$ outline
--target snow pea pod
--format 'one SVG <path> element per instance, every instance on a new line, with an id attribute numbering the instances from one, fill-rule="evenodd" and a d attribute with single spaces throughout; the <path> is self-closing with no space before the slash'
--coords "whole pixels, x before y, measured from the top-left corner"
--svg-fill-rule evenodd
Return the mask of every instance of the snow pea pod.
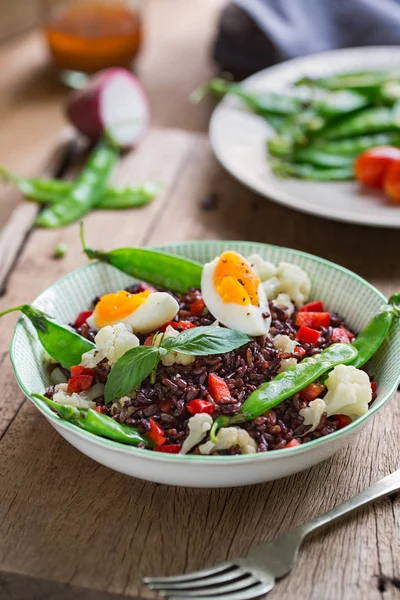
<path id="1" fill-rule="evenodd" d="M 342 90 L 330 93 L 322 98 L 315 101 L 313 105 L 318 114 L 325 118 L 330 119 L 334 117 L 340 117 L 356 111 L 367 106 L 369 101 L 365 96 L 354 91 L 348 90 Z"/>
<path id="2" fill-rule="evenodd" d="M 118 150 L 107 140 L 102 140 L 91 153 L 85 166 L 79 176 L 74 183 L 69 194 L 65 196 L 62 202 L 58 202 L 43 210 L 38 216 L 36 220 L 36 224 L 43 227 L 51 228 L 63 226 L 73 222 L 77 220 L 91 210 L 104 195 L 111 172 L 117 161 L 119 154 Z"/>
<path id="3" fill-rule="evenodd" d="M 399 129 L 395 122 L 394 113 L 392 109 L 385 107 L 372 107 L 350 116 L 324 131 L 324 137 L 331 140 L 373 133 L 382 133 Z"/>
<path id="4" fill-rule="evenodd" d="M 89 259 L 96 259 L 111 265 L 131 276 L 155 285 L 163 287 L 179 293 L 186 293 L 190 287 L 199 289 L 201 285 L 202 265 L 195 261 L 158 251 L 140 248 L 120 248 L 107 252 L 91 249 L 86 246 L 83 234 L 83 227 L 81 223 L 81 237 L 83 249 Z"/>
<path id="5" fill-rule="evenodd" d="M 311 164 L 297 164 L 276 160 L 272 164 L 272 169 L 275 174 L 281 177 L 295 177 L 312 181 L 342 181 L 354 179 L 354 172 L 352 164 L 345 166 L 334 168 L 320 168 Z"/>
<path id="6" fill-rule="evenodd" d="M 358 335 L 351 345 L 356 348 L 358 352 L 357 357 L 350 363 L 357 368 L 361 367 L 372 357 L 382 344 L 388 333 L 393 321 L 400 318 L 400 293 L 396 293 L 389 298 L 388 304 L 384 305 L 381 309 Z"/>
<path id="7" fill-rule="evenodd" d="M 227 81 L 220 78 L 216 78 L 211 80 L 199 90 L 201 95 L 205 93 L 210 93 L 220 97 L 229 94 L 236 96 L 242 99 L 249 109 L 256 114 L 263 116 L 271 114 L 276 115 L 285 115 L 294 114 L 301 109 L 302 103 L 300 99 L 294 96 L 272 92 L 263 92 L 253 91 L 246 89 L 239 84 Z"/>
<path id="8" fill-rule="evenodd" d="M 19 190 L 28 198 L 42 204 L 51 204 L 62 202 L 72 191 L 74 183 L 69 181 L 54 179 L 47 179 L 27 178 L 12 174 L 1 168 L 0 173 L 6 181 L 10 181 L 14 183 Z M 122 209 L 142 206 L 153 200 L 160 190 L 160 186 L 149 182 L 141 184 L 128 186 L 119 188 L 115 187 L 107 187 L 103 196 L 96 202 L 95 208 L 107 209 Z"/>
<path id="9" fill-rule="evenodd" d="M 398 132 L 390 132 L 378 134 L 364 135 L 331 141 L 324 138 L 317 139 L 308 147 L 311 148 L 318 149 L 319 151 L 338 155 L 355 157 L 366 150 L 378 146 L 384 146 L 388 145 L 395 146 L 400 146 L 400 131 Z"/>
<path id="10" fill-rule="evenodd" d="M 213 426 L 211 436 L 212 440 L 217 429 L 256 418 L 301 390 L 337 365 L 351 363 L 357 356 L 357 349 L 349 344 L 333 344 L 319 354 L 305 359 L 295 366 L 281 373 L 271 380 L 263 384 L 248 397 L 241 407 L 239 413 L 231 417 L 222 416 L 217 418 Z"/>
<path id="11" fill-rule="evenodd" d="M 40 342 L 47 353 L 56 361 L 65 367 L 69 368 L 75 365 L 79 365 L 83 354 L 95 348 L 95 344 L 75 332 L 60 325 L 51 320 L 45 313 L 29 305 L 26 304 L 6 310 L 0 314 L 0 317 L 12 312 L 21 311 L 32 323 L 38 335 Z"/>
<path id="12" fill-rule="evenodd" d="M 146 448 L 151 448 L 154 444 L 144 435 L 140 434 L 135 427 L 120 423 L 108 416 L 91 409 L 79 408 L 60 404 L 38 393 L 33 393 L 32 396 L 46 403 L 52 410 L 58 414 L 61 419 L 68 421 L 75 425 L 79 428 L 96 435 L 110 439 L 114 441 L 135 446 L 142 445 Z"/>
<path id="13" fill-rule="evenodd" d="M 294 156 L 294 161 L 301 163 L 309 163 L 316 166 L 321 167 L 333 168 L 342 167 L 352 168 L 354 160 L 353 157 L 345 156 L 338 154 L 331 154 L 312 147 L 308 147 L 304 148 L 301 148 L 295 151 Z"/>
<path id="14" fill-rule="evenodd" d="M 303 77 L 294 83 L 297 86 L 306 85 L 310 87 L 317 87 L 329 90 L 354 90 L 365 95 L 370 98 L 376 98 L 380 96 L 382 84 L 388 81 L 398 79 L 400 73 L 396 72 L 375 71 L 369 72 L 364 72 L 355 73 L 348 73 L 332 76 L 313 79 L 309 77 Z"/>

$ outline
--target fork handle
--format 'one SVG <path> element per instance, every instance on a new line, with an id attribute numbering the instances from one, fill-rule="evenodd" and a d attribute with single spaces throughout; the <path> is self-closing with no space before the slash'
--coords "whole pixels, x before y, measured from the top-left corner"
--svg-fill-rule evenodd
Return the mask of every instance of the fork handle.
<path id="1" fill-rule="evenodd" d="M 380 498 L 387 496 L 400 490 L 400 469 L 391 474 L 371 486 L 362 492 L 351 498 L 342 504 L 319 516 L 313 519 L 299 528 L 304 536 L 317 529 L 333 522 L 343 517 L 362 506 L 369 504 Z"/>

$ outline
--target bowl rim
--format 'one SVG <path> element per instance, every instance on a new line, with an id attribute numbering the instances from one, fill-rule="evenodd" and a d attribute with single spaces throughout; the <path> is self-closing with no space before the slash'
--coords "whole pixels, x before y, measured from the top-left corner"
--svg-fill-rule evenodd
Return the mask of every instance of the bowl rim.
<path id="1" fill-rule="evenodd" d="M 132 454 L 138 457 L 167 462 L 173 461 L 178 463 L 183 461 L 197 463 L 219 464 L 223 463 L 232 465 L 238 462 L 251 462 L 255 460 L 271 460 L 299 455 L 336 439 L 357 429 L 379 410 L 392 398 L 400 383 L 400 370 L 394 383 L 379 401 L 375 404 L 363 415 L 345 427 L 330 434 L 295 447 L 254 454 L 217 456 L 170 454 L 139 448 L 104 438 L 81 429 L 69 422 L 61 419 L 42 401 L 33 397 L 20 378 L 14 354 L 17 333 L 26 321 L 26 317 L 22 315 L 16 323 L 10 347 L 10 358 L 17 382 L 22 391 L 45 416 L 49 420 L 76 435 L 96 445 L 125 453 Z M 384 302 L 388 301 L 382 292 L 358 274 L 338 264 L 310 253 L 295 249 L 261 242 L 251 242 L 239 240 L 189 240 L 181 242 L 151 246 L 152 249 L 173 253 L 170 246 L 181 247 L 195 244 L 207 247 L 217 243 L 230 244 L 238 244 L 249 247 L 262 246 L 268 248 L 289 251 L 295 255 L 311 259 L 357 280 L 368 288 Z M 58 279 L 44 289 L 31 304 L 35 305 L 56 284 L 67 281 L 77 273 L 99 268 L 103 263 L 96 261 L 78 268 Z M 108 268 L 117 268 L 107 264 Z"/>

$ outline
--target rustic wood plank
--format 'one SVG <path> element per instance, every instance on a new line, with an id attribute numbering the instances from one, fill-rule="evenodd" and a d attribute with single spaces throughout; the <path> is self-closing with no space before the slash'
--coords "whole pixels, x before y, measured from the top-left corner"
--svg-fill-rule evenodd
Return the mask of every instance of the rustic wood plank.
<path id="1" fill-rule="evenodd" d="M 277 535 L 344 500 L 395 469 L 399 462 L 397 423 L 400 417 L 399 395 L 379 413 L 353 443 L 330 460 L 310 470 L 287 479 L 253 487 L 222 490 L 183 489 L 151 484 L 115 473 L 87 459 L 58 436 L 29 402 L 24 402 L 4 357 L 1 407 L 19 406 L 19 413 L 7 422 L 8 427 L 2 441 L 3 460 L 0 464 L 0 571 L 26 576 L 26 586 L 20 587 L 18 600 L 31 600 L 36 580 L 51 580 L 53 597 L 63 584 L 141 599 L 152 595 L 140 585 L 141 575 L 180 573 L 245 553 L 255 543 Z M 279 243 L 310 251 L 356 269 L 387 293 L 399 288 L 400 273 L 396 258 L 396 232 L 358 228 L 307 217 L 257 198 L 222 171 L 213 158 L 204 135 L 155 129 L 139 150 L 123 159 L 120 180 L 156 179 L 165 182 L 164 193 L 154 204 L 138 211 L 93 213 L 85 219 L 88 242 L 104 247 L 141 243 L 152 244 L 184 239 L 235 238 Z M 303 548 L 295 572 L 272 591 L 270 598 L 301 596 L 308 599 L 384 600 L 397 598 L 400 567 L 399 502 L 388 499 L 309 541 Z M 77 225 L 55 231 L 34 231 L 27 240 L 0 307 L 31 300 L 45 286 L 85 261 L 78 244 Z M 13 318 L 0 320 L 0 357 L 6 354 Z M 64 261 L 52 262 L 50 255 L 55 243 L 66 242 L 71 249 Z M 200 207 L 202 197 L 213 192 L 218 198 L 216 210 L 204 211 Z"/>

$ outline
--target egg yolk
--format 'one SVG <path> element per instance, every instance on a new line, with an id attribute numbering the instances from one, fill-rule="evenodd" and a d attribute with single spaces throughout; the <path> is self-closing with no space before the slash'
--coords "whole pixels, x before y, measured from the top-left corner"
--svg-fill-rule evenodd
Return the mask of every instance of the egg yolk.
<path id="1" fill-rule="evenodd" d="M 121 321 L 138 309 L 141 305 L 145 303 L 151 292 L 147 290 L 136 294 L 131 294 L 121 289 L 120 291 L 102 296 L 95 308 L 95 317 L 96 325 L 100 328 L 116 322 Z"/>
<path id="2" fill-rule="evenodd" d="M 260 284 L 260 280 L 255 274 L 248 263 L 237 253 L 233 251 L 227 251 L 220 256 L 214 271 L 214 287 L 224 303 L 232 303 L 242 305 L 258 305 L 259 303 L 257 290 Z"/>

